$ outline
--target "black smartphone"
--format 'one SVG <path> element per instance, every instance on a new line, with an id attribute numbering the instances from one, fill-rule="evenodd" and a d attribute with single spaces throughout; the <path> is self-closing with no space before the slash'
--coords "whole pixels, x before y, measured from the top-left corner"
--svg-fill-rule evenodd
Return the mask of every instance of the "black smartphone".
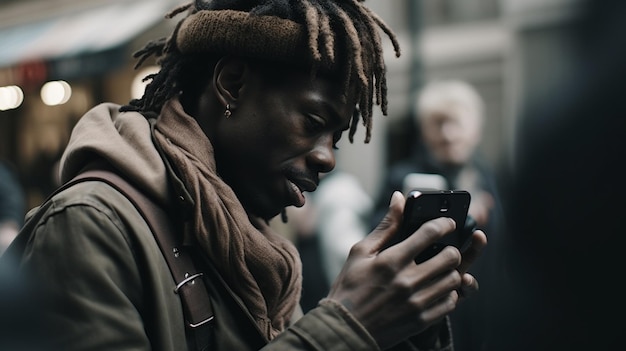
<path id="1" fill-rule="evenodd" d="M 456 223 L 456 228 L 454 232 L 448 234 L 432 245 L 415 258 L 416 263 L 420 263 L 432 257 L 442 250 L 446 246 L 450 245 L 454 246 L 463 251 L 469 243 L 472 233 L 475 229 L 475 223 L 472 218 L 468 215 L 468 211 L 471 199 L 469 192 L 462 190 L 435 190 L 429 191 L 411 190 L 407 196 L 402 223 L 397 236 L 396 242 L 402 241 L 416 230 L 427 221 L 440 217 L 448 217 L 453 219 Z"/>

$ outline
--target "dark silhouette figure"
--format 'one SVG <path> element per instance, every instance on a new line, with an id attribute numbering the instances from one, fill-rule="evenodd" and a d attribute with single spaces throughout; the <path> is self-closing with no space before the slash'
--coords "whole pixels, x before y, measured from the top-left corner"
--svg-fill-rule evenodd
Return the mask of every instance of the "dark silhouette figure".
<path id="1" fill-rule="evenodd" d="M 626 191 L 623 183 L 626 176 L 622 163 L 626 158 L 626 107 L 624 100 L 626 69 L 626 41 L 622 35 L 626 30 L 626 1 L 587 1 L 583 18 L 571 29 L 580 53 L 574 73 L 558 83 L 552 93 L 540 100 L 526 102 L 519 131 L 516 162 L 506 208 L 512 233 L 497 251 L 501 256 L 502 267 L 498 298 L 491 305 L 494 316 L 492 350 L 611 350 L 623 348 L 623 322 L 624 300 L 621 293 L 625 239 L 624 221 L 626 210 Z"/>

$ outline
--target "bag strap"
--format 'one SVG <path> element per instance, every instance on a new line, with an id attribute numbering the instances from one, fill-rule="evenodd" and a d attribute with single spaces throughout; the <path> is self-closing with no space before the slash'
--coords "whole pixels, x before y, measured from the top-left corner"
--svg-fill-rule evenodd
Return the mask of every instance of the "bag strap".
<path id="1" fill-rule="evenodd" d="M 163 208 L 158 205 L 126 180 L 114 172 L 103 167 L 99 166 L 95 169 L 87 169 L 71 180 L 63 189 L 77 183 L 87 181 L 103 181 L 117 190 L 131 201 L 146 221 L 158 244 L 169 267 L 176 285 L 172 292 L 181 297 L 187 328 L 196 329 L 202 326 L 208 326 L 214 318 L 213 310 L 207 289 L 202 278 L 203 274 L 195 269 L 189 250 L 183 246 L 181 240 L 175 236 L 170 218 Z"/>

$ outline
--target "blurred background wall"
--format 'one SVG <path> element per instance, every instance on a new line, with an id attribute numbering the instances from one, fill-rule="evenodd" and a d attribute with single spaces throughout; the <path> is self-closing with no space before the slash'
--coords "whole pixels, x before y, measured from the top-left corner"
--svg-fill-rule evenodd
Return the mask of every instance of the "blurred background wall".
<path id="1" fill-rule="evenodd" d="M 375 195 L 387 165 L 407 155 L 414 135 L 411 126 L 414 93 L 427 79 L 446 78 L 464 79 L 475 85 L 487 103 L 487 124 L 481 149 L 494 168 L 507 168 L 510 164 L 520 103 L 529 95 L 545 93 L 551 79 L 566 70 L 572 58 L 562 30 L 578 14 L 577 0 L 368 0 L 368 4 L 397 32 L 402 49 L 402 56 L 396 59 L 390 46 L 387 52 L 389 95 L 389 115 L 376 117 L 373 138 L 369 145 L 363 145 L 363 127 L 352 145 L 345 140 L 340 144 L 338 168 L 357 175 L 370 195 Z M 150 39 L 167 35 L 175 21 L 164 21 L 162 15 L 182 2 L 174 0 L 0 0 L 0 135 L 0 157 L 14 165 L 27 191 L 29 207 L 37 204 L 54 187 L 54 166 L 77 119 L 94 104 L 105 101 L 124 103 L 133 97 L 133 82 L 146 74 L 133 70 L 132 53 Z"/>
<path id="2" fill-rule="evenodd" d="M 28 208 L 37 205 L 56 185 L 56 164 L 67 141 L 72 127 L 80 116 L 95 104 L 106 101 L 125 103 L 133 96 L 133 85 L 142 86 L 136 81 L 147 73 L 133 70 L 132 53 L 149 40 L 167 35 L 174 23 L 163 20 L 164 14 L 177 5 L 180 1 L 166 0 L 141 0 L 137 1 L 119 0 L 1 0 L 0 5 L 0 87 L 0 157 L 12 164 L 19 174 L 27 195 Z"/>

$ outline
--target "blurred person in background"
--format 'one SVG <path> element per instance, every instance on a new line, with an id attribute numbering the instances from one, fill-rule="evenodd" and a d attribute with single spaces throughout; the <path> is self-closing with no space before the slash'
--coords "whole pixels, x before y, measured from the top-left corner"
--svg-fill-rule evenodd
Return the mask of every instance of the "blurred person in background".
<path id="1" fill-rule="evenodd" d="M 626 303 L 621 293 L 626 243 L 626 169 L 623 164 L 626 159 L 626 105 L 624 99 L 626 82 L 626 2 L 621 0 L 582 1 L 581 16 L 573 24 L 562 28 L 569 35 L 563 36 L 574 49 L 573 68 L 556 81 L 544 81 L 550 88 L 550 92 L 524 102 L 518 132 L 514 167 L 508 177 L 512 182 L 506 189 L 504 206 L 510 228 L 504 244 L 495 248 L 501 257 L 500 264 L 507 268 L 499 278 L 498 292 L 489 307 L 496 321 L 492 326 L 494 344 L 490 350 L 624 350 L 624 319 Z"/>
<path id="2" fill-rule="evenodd" d="M 156 55 L 161 70 L 150 76 L 143 96 L 123 106 L 104 102 L 86 113 L 76 125 L 60 163 L 62 183 L 68 182 L 88 168 L 104 163 L 165 209 L 178 245 L 163 253 L 146 220 L 124 195 L 102 180 L 88 180 L 64 189 L 34 212 L 1 260 L 38 285 L 34 292 L 50 303 L 37 310 L 36 319 L 47 331 L 52 349 L 65 350 L 326 350 L 452 350 L 447 315 L 478 289 L 478 283 L 467 270 L 486 244 L 485 232 L 474 230 L 471 249 L 463 254 L 451 246 L 424 263 L 416 264 L 414 258 L 435 241 L 454 230 L 455 224 L 445 217 L 429 221 L 403 242 L 383 249 L 399 228 L 405 201 L 399 192 L 389 194 L 388 216 L 367 237 L 355 244 L 326 298 L 304 315 L 299 307 L 301 288 L 301 262 L 294 244 L 271 229 L 267 223 L 290 206 L 304 206 L 306 192 L 316 191 L 320 176 L 335 168 L 335 147 L 346 131 L 350 142 L 362 121 L 369 141 L 375 104 L 387 114 L 386 77 L 381 32 L 391 40 L 397 56 L 401 54 L 394 32 L 361 1 L 306 0 L 288 1 L 215 0 L 193 2 L 173 10 L 168 17 L 186 13 L 169 37 L 149 42 L 137 55 L 141 62 Z M 192 323 L 180 300 L 188 289 L 204 288 L 212 309 L 206 319 Z M 188 253 L 195 269 L 179 281 L 174 281 L 165 257 L 177 258 Z"/>
<path id="3" fill-rule="evenodd" d="M 23 223 L 25 212 L 25 197 L 21 183 L 13 167 L 7 163 L 0 161 L 0 256 L 16 236 Z"/>
<path id="4" fill-rule="evenodd" d="M 426 188 L 444 190 L 462 189 L 471 193 L 471 203 L 468 213 L 476 221 L 477 227 L 488 233 L 490 242 L 498 240 L 494 237 L 502 234 L 503 218 L 500 195 L 495 175 L 491 168 L 484 160 L 479 151 L 485 117 L 483 100 L 475 88 L 467 82 L 459 80 L 434 80 L 425 84 L 417 95 L 414 119 L 418 134 L 414 144 L 415 148 L 411 156 L 392 165 L 386 175 L 377 202 L 375 220 L 382 218 L 385 212 L 385 195 L 394 190 L 408 191 L 413 188 Z M 481 291 L 475 299 L 459 307 L 451 316 L 455 341 L 455 350 L 460 351 L 481 350 L 485 348 L 487 325 L 484 312 L 489 299 L 491 285 L 495 283 L 491 277 L 495 266 L 492 250 L 487 246 L 482 256 L 473 266 L 472 271 L 481 281 Z"/>

